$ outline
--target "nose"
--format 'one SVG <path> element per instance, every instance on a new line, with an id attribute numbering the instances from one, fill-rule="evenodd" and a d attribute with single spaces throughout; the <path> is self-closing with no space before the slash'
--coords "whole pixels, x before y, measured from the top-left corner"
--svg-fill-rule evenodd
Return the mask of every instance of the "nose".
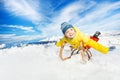
<path id="1" fill-rule="evenodd" d="M 69 35 L 72 35 L 72 32 L 70 32 Z"/>

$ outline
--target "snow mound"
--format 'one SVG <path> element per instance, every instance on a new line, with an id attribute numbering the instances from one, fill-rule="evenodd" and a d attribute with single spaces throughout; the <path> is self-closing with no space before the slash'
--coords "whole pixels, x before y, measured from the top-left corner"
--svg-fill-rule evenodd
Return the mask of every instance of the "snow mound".
<path id="1" fill-rule="evenodd" d="M 0 49 L 4 48 L 6 45 L 4 44 L 0 44 Z"/>
<path id="2" fill-rule="evenodd" d="M 116 46 L 116 48 L 115 50 L 110 52 L 106 55 L 100 53 L 92 49 L 91 48 L 92 55 L 93 53 L 93 58 L 92 60 L 87 62 L 87 64 L 80 64 L 81 58 L 80 54 L 76 55 L 73 55 L 71 59 L 65 61 L 61 61 L 58 54 L 59 50 L 60 49 L 53 44 L 47 45 L 31 45 L 20 47 L 13 47 L 9 49 L 6 49 L 0 50 L 0 79 L 3 80 L 120 80 L 120 76 L 119 78 L 120 72 L 120 46 L 118 43 L 120 37 L 116 36 L 108 37 L 109 36 L 104 37 L 106 36 L 102 37 L 101 38 L 100 43 L 103 43 L 107 45 L 107 46 L 112 45 Z M 69 54 L 69 51 L 65 50 L 64 54 Z M 111 43 L 108 42 L 110 41 Z M 117 40 L 118 42 L 116 42 Z"/>

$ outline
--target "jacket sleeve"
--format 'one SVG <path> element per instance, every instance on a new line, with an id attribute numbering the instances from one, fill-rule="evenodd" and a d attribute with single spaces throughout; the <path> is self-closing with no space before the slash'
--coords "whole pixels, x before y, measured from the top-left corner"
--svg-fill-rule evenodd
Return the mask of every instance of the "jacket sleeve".
<path id="1" fill-rule="evenodd" d="M 79 30 L 77 29 L 75 30 L 78 30 L 80 34 L 79 34 L 85 44 L 90 46 L 96 50 L 103 53 L 103 54 L 107 54 L 109 50 L 109 48 L 91 39 L 89 38 L 91 37 L 89 37 Z"/>
<path id="2" fill-rule="evenodd" d="M 64 36 L 61 40 L 60 38 L 60 41 L 56 42 L 56 46 L 59 47 L 68 42 L 66 40 Z"/>
<path id="3" fill-rule="evenodd" d="M 109 48 L 91 39 L 86 35 L 85 34 L 81 32 L 82 39 L 84 43 L 90 46 L 96 50 L 104 54 L 107 54 L 109 50 Z"/>
<path id="4" fill-rule="evenodd" d="M 109 50 L 109 48 L 95 41 L 91 39 L 87 42 L 87 46 L 88 45 L 95 49 L 96 50 L 105 54 L 107 54 Z"/>

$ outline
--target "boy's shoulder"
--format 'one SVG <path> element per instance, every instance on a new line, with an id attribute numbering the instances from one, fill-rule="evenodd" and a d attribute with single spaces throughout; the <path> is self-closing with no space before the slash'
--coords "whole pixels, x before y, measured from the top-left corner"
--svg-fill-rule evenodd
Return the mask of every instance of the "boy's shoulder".
<path id="1" fill-rule="evenodd" d="M 64 35 L 60 40 L 64 41 L 67 40 L 67 39 Z"/>

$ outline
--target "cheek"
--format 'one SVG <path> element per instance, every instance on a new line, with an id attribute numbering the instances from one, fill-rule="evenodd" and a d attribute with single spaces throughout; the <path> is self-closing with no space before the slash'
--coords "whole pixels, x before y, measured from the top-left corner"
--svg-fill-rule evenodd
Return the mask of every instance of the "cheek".
<path id="1" fill-rule="evenodd" d="M 69 33 L 66 33 L 65 36 L 68 37 L 69 37 Z"/>
<path id="2" fill-rule="evenodd" d="M 67 33 L 67 36 L 69 36 L 69 33 Z"/>

